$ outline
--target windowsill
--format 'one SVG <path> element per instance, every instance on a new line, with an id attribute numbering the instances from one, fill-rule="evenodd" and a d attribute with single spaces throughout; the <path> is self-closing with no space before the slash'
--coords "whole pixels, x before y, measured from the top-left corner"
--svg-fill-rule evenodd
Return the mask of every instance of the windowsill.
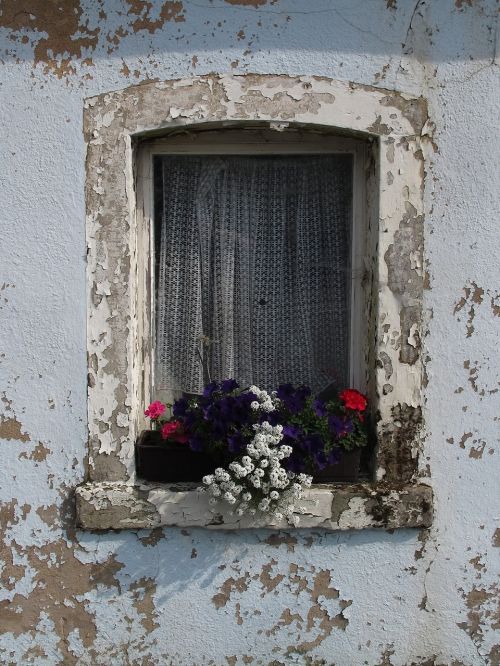
<path id="1" fill-rule="evenodd" d="M 240 517 L 229 515 L 229 511 L 222 513 L 209 507 L 207 496 L 196 492 L 197 483 L 162 484 L 139 481 L 134 484 L 117 481 L 111 481 L 83 483 L 76 490 L 76 503 L 77 523 L 80 528 L 90 530 L 155 528 L 160 526 L 197 527 L 228 530 L 257 528 L 294 529 L 284 520 L 277 521 L 268 516 Z M 430 527 L 432 520 L 432 488 L 423 484 L 392 484 L 370 483 L 342 484 L 315 484 L 306 494 L 302 502 L 306 512 L 300 516 L 299 528 L 318 528 L 326 530 L 343 530 L 377 528 L 389 529 Z"/>

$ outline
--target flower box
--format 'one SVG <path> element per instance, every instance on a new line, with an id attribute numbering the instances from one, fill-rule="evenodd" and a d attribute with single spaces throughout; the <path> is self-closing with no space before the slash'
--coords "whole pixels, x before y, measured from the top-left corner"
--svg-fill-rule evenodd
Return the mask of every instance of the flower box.
<path id="1" fill-rule="evenodd" d="M 361 455 L 361 449 L 357 448 L 350 451 L 343 451 L 340 459 L 338 463 L 329 465 L 322 470 L 316 470 L 313 475 L 313 483 L 342 482 L 354 482 L 358 480 Z"/>
<path id="2" fill-rule="evenodd" d="M 213 471 L 215 462 L 207 454 L 192 451 L 187 443 L 181 443 L 162 439 L 160 431 L 145 430 L 140 434 L 135 447 L 136 471 L 138 476 L 149 481 L 162 482 L 201 481 L 203 476 Z"/>
<path id="3" fill-rule="evenodd" d="M 136 471 L 139 477 L 149 481 L 162 482 L 201 481 L 203 476 L 212 472 L 221 463 L 204 453 L 192 451 L 187 444 L 163 440 L 159 431 L 143 430 L 138 439 L 135 447 Z M 357 481 L 359 472 L 361 449 L 355 449 L 351 451 L 344 451 L 339 462 L 314 473 L 313 478 L 313 483 L 322 483 L 342 481 Z"/>

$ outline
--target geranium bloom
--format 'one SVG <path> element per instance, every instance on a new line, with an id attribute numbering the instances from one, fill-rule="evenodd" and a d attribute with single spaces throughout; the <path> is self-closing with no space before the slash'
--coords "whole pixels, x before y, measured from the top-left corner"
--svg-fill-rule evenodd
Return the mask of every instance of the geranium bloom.
<path id="1" fill-rule="evenodd" d="M 182 424 L 178 421 L 171 421 L 164 424 L 161 429 L 161 434 L 163 439 L 171 439 L 174 441 L 181 443 L 186 443 L 188 439 L 187 435 L 182 432 Z"/>
<path id="2" fill-rule="evenodd" d="M 365 396 L 357 390 L 353 389 L 344 389 L 340 394 L 340 398 L 344 403 L 345 407 L 349 409 L 359 411 L 361 412 L 365 410 L 367 405 L 367 400 Z"/>
<path id="3" fill-rule="evenodd" d="M 154 401 L 156 402 L 151 403 L 144 413 L 146 416 L 153 420 L 155 420 L 163 414 L 165 410 L 165 405 L 159 401 Z"/>

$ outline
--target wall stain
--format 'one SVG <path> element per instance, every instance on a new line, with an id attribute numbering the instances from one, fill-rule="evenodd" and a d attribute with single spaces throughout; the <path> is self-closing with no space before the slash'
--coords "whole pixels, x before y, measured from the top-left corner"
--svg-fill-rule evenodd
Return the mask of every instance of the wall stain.
<path id="1" fill-rule="evenodd" d="M 81 58 L 86 50 L 94 50 L 98 44 L 99 28 L 89 29 L 88 21 L 83 18 L 83 11 L 79 0 L 4 0 L 0 17 L 0 26 L 9 30 L 10 39 L 23 42 L 23 31 L 30 31 L 34 53 L 34 64 L 42 63 L 46 65 L 46 71 L 52 71 L 60 78 L 76 71 L 71 63 L 74 58 Z M 35 33 L 47 33 L 47 36 L 35 36 Z"/>
<path id="2" fill-rule="evenodd" d="M 20 460 L 23 459 L 29 460 L 37 462 L 42 462 L 46 460 L 51 451 L 50 449 L 46 447 L 43 443 L 39 441 L 35 447 L 30 453 L 24 452 L 20 453 L 18 457 Z"/>
<path id="3" fill-rule="evenodd" d="M 178 0 L 167 0 L 161 5 L 158 18 L 154 20 L 151 15 L 151 11 L 157 4 L 152 2 L 145 2 L 142 0 L 125 0 L 129 8 L 129 13 L 138 17 L 132 22 L 131 27 L 134 33 L 145 29 L 152 34 L 163 28 L 164 24 L 169 21 L 181 22 L 185 22 L 183 3 Z"/>
<path id="4" fill-rule="evenodd" d="M 62 540 L 41 546 L 22 547 L 13 540 L 9 547 L 21 558 L 25 558 L 33 572 L 32 587 L 29 598 L 17 592 L 11 600 L 0 600 L 0 633 L 11 632 L 15 637 L 31 631 L 38 624 L 43 614 L 53 622 L 58 641 L 58 647 L 63 656 L 64 663 L 70 665 L 76 664 L 77 660 L 69 646 L 69 634 L 75 630 L 91 659 L 96 660 L 97 656 L 93 646 L 97 633 L 94 615 L 87 607 L 82 597 L 97 585 L 102 584 L 108 587 L 119 587 L 115 575 L 123 566 L 113 555 L 103 562 L 84 564 L 75 555 L 75 550 Z"/>
<path id="5" fill-rule="evenodd" d="M 7 418 L 1 414 L 0 419 L 0 439 L 21 441 L 22 442 L 26 442 L 30 441 L 30 436 L 26 433 L 22 433 L 23 426 L 16 418 L 12 417 Z"/>
<path id="6" fill-rule="evenodd" d="M 484 298 L 485 290 L 472 281 L 471 283 L 463 288 L 464 294 L 454 306 L 453 314 L 456 315 L 467 305 L 467 309 L 466 336 L 467 338 L 471 337 L 474 331 L 473 321 L 475 316 L 475 305 L 482 305 Z M 459 322 L 461 317 L 456 317 Z"/>
<path id="7" fill-rule="evenodd" d="M 297 538 L 287 533 L 283 533 L 279 532 L 281 533 L 272 534 L 262 541 L 268 545 L 279 548 L 282 545 L 286 545 L 287 552 L 294 552 L 295 548 L 297 544 Z"/>

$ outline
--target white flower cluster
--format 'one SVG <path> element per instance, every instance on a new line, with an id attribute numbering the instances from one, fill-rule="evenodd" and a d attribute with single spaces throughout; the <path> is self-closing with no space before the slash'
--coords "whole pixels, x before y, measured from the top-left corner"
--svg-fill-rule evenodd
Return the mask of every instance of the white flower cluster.
<path id="1" fill-rule="evenodd" d="M 253 385 L 248 388 L 249 392 L 253 393 L 257 396 L 257 400 L 252 402 L 250 406 L 255 410 L 259 410 L 263 411 L 267 413 L 271 412 L 275 410 L 275 405 L 273 401 L 274 396 L 265 391 L 260 389 Z"/>
<path id="2" fill-rule="evenodd" d="M 280 444 L 282 437 L 282 425 L 272 426 L 267 421 L 253 426 L 256 434 L 246 448 L 246 454 L 239 459 L 230 463 L 227 470 L 218 467 L 214 473 L 203 478 L 204 488 L 210 495 L 209 503 L 213 505 L 222 500 L 236 507 L 236 512 L 240 517 L 246 513 L 253 515 L 258 511 L 269 514 L 278 520 L 286 517 L 290 524 L 298 525 L 299 517 L 295 514 L 303 511 L 296 503 L 303 495 L 303 489 L 311 486 L 312 477 L 302 474 L 297 475 L 281 466 L 281 461 L 291 455 L 292 447 Z M 251 387 L 250 390 L 256 394 L 261 402 L 259 408 L 266 412 L 269 402 L 274 410 L 271 397 L 264 391 Z"/>

